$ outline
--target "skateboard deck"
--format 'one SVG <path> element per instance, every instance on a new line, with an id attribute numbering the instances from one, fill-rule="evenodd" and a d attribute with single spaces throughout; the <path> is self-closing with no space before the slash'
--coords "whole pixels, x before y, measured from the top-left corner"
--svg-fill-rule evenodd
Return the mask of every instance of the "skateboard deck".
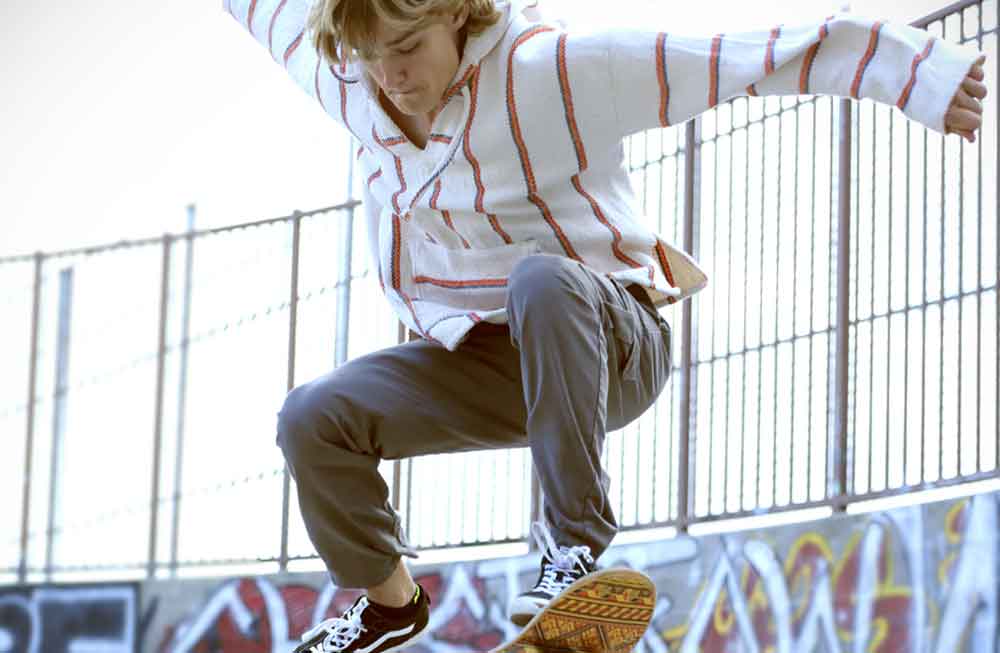
<path id="1" fill-rule="evenodd" d="M 496 648 L 490 653 L 628 653 L 642 637 L 651 622 L 656 596 L 654 583 L 643 573 L 625 568 L 614 568 L 591 573 L 572 584 L 529 622 L 515 639 Z"/>

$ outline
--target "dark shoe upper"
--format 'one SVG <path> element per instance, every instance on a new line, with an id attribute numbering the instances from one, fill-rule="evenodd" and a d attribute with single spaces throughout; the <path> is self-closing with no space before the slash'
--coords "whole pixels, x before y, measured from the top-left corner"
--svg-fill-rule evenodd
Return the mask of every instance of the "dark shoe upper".
<path id="1" fill-rule="evenodd" d="M 516 625 L 523 626 L 546 607 L 550 601 L 560 594 L 575 581 L 596 570 L 596 562 L 590 552 L 590 548 L 584 545 L 570 546 L 557 544 L 544 524 L 536 523 L 532 525 L 532 533 L 542 553 L 539 576 L 531 589 L 517 596 L 510 606 L 510 618 Z"/>
<path id="2" fill-rule="evenodd" d="M 294 653 L 390 653 L 410 644 L 425 631 L 429 617 L 429 599 L 423 588 L 419 586 L 413 604 L 405 609 L 380 610 L 378 606 L 371 603 L 366 596 L 362 596 L 340 617 L 326 620 L 302 635 L 302 644 L 294 649 Z"/>

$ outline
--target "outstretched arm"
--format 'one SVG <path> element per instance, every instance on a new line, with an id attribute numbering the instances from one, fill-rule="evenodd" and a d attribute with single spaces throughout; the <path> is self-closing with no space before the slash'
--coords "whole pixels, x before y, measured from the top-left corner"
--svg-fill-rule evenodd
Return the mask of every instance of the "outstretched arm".
<path id="1" fill-rule="evenodd" d="M 322 60 L 312 43 L 306 30 L 306 24 L 311 4 L 310 0 L 282 0 L 276 3 L 261 3 L 256 0 L 223 0 L 224 9 L 261 45 L 266 48 L 275 62 L 284 67 L 289 75 L 302 90 L 319 102 L 328 115 L 350 127 L 346 99 L 358 82 L 347 79 Z"/>
<path id="2" fill-rule="evenodd" d="M 735 96 L 818 94 L 870 99 L 900 108 L 909 118 L 941 133 L 958 133 L 970 140 L 978 127 L 979 101 L 984 95 L 981 52 L 940 39 L 918 28 L 838 14 L 816 24 L 706 37 L 687 37 L 645 30 L 614 30 L 568 38 L 567 49 L 574 48 L 593 64 L 606 66 L 606 75 L 589 74 L 594 102 L 610 95 L 619 137 L 651 128 L 679 124 Z"/>

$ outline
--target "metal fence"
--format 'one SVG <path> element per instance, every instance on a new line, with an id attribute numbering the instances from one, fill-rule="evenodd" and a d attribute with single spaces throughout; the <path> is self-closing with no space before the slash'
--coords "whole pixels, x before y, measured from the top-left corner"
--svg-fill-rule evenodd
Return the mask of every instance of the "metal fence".
<path id="1" fill-rule="evenodd" d="M 673 381 L 645 416 L 609 437 L 604 458 L 621 527 L 673 526 L 820 506 L 839 508 L 859 500 L 1000 476 L 1000 345 L 998 331 L 997 103 L 992 98 L 976 145 L 942 138 L 873 103 L 807 96 L 735 99 L 684 125 L 629 138 L 625 156 L 646 214 L 666 239 L 683 245 L 709 272 L 710 289 L 665 312 L 675 339 Z M 275 417 L 287 390 L 361 354 L 400 342 L 404 337 L 368 269 L 365 233 L 352 199 L 339 206 L 255 223 L 94 248 L 0 259 L 0 297 L 5 308 L 0 335 L 0 493 L 0 583 L 114 575 L 163 575 L 205 566 L 262 563 L 283 569 L 313 556 L 274 437 Z M 413 543 L 424 548 L 521 541 L 540 501 L 526 449 L 389 460 L 380 466 Z M 990 77 L 997 80 L 997 0 L 957 3 L 917 23 L 945 39 L 976 44 L 990 55 Z"/>

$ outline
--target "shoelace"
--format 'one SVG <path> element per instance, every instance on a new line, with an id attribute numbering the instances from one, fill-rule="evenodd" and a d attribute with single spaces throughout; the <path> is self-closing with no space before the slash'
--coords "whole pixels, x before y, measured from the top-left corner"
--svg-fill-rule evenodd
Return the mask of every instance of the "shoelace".
<path id="1" fill-rule="evenodd" d="M 558 595 L 578 577 L 570 572 L 578 570 L 582 571 L 584 575 L 590 571 L 588 565 L 594 565 L 594 560 L 587 545 L 569 547 L 557 545 L 547 527 L 541 522 L 534 522 L 531 527 L 531 532 L 544 557 L 550 561 L 545 564 L 543 574 L 537 588 Z"/>
<path id="2" fill-rule="evenodd" d="M 369 604 L 367 597 L 362 596 L 357 603 L 340 617 L 329 619 L 322 622 L 302 635 L 301 641 L 305 642 L 323 632 L 328 633 L 321 644 L 323 653 L 336 653 L 344 650 L 366 630 L 361 620 L 361 614 Z"/>

